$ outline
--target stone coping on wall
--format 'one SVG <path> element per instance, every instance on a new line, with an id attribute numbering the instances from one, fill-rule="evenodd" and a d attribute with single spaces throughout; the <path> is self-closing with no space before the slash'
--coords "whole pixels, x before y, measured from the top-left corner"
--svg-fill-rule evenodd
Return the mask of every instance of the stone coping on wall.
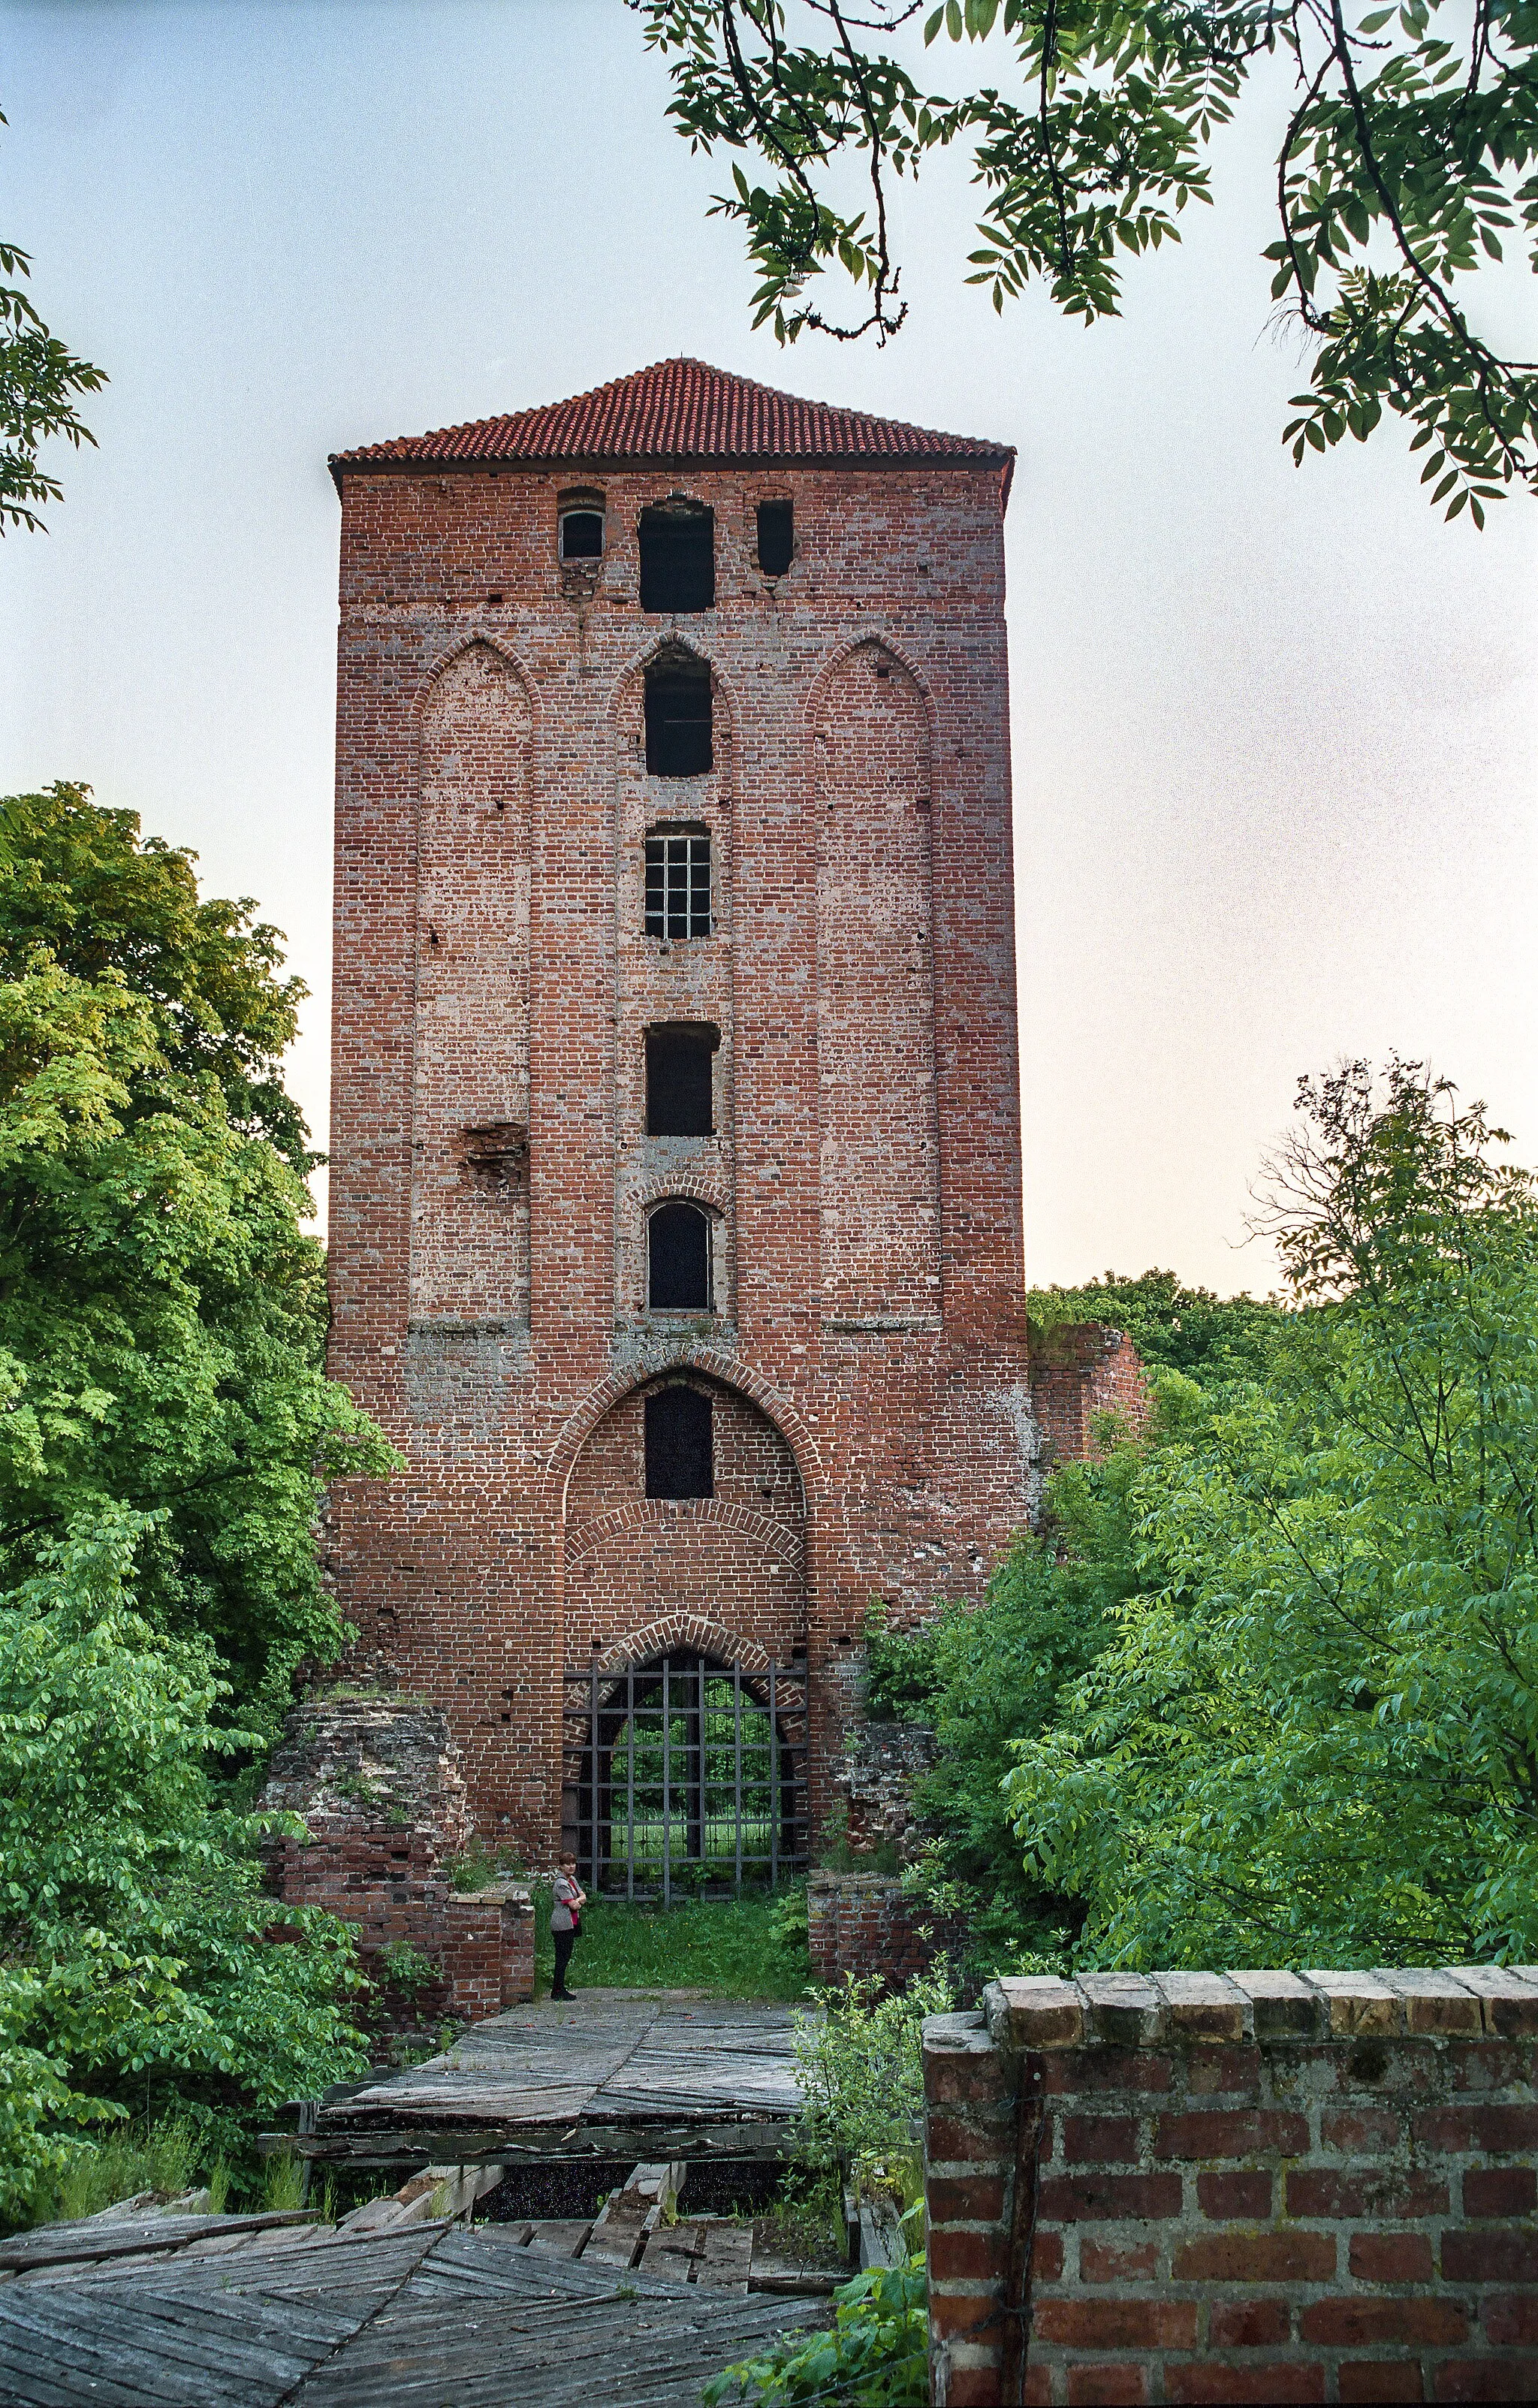
<path id="1" fill-rule="evenodd" d="M 1538 1966 L 1460 1966 L 1442 1969 L 1175 1971 L 1087 1973 L 1069 1981 L 1053 1977 L 1005 1977 L 988 1985 L 983 2000 L 990 2036 L 997 2046 L 1024 2051 L 1080 2048 L 1099 2043 L 1122 2049 L 1160 2044 L 1389 2037 L 1395 2038 L 1538 2037 Z"/>

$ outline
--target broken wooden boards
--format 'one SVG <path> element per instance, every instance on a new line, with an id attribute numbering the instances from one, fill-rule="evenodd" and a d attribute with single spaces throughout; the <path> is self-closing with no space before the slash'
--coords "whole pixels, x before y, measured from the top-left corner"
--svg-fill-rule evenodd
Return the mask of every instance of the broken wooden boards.
<path id="1" fill-rule="evenodd" d="M 516 2009 L 474 2027 L 449 2052 L 317 2106 L 311 2131 L 265 2138 L 315 2161 L 356 2166 L 491 2159 L 512 2164 L 553 2157 L 662 2160 L 678 2157 L 781 2158 L 792 2155 L 803 2100 L 795 2068 L 791 2010 L 775 2004 L 610 1993 L 572 2005 Z"/>
<path id="2" fill-rule="evenodd" d="M 437 2223 L 366 2235 L 292 2226 L 185 2239 L 147 2258 L 62 2260 L 0 2280 L 0 2398 L 18 2408 L 591 2408 L 595 2400 L 625 2408 L 696 2408 L 703 2380 L 724 2365 L 757 2353 L 780 2330 L 818 2321 L 816 2302 L 739 2296 L 706 2284 L 660 2278 L 648 2267 L 622 2272 L 533 2246 L 515 2227 L 462 2228 Z"/>

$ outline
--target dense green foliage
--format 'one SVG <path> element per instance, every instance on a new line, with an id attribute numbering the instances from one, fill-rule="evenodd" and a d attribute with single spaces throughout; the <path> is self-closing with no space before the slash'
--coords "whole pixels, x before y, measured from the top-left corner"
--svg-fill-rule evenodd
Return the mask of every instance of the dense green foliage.
<path id="1" fill-rule="evenodd" d="M 117 1503 L 143 1514 L 135 1576 L 139 1611 L 166 1634 L 207 1633 L 228 1667 L 240 1713 L 270 1730 L 285 1706 L 295 1662 L 335 1655 L 342 1631 L 321 1584 L 311 1527 L 325 1478 L 390 1468 L 392 1452 L 323 1370 L 326 1308 L 322 1252 L 301 1229 L 305 1132 L 278 1072 L 302 990 L 277 978 L 278 939 L 241 905 L 199 902 L 190 855 L 140 838 L 134 814 L 98 810 L 79 789 L 62 787 L 0 804 L 0 1579 L 21 1580 L 69 1529 Z"/>
<path id="2" fill-rule="evenodd" d="M 1275 1218 L 1294 1288 L 1310 1305 L 1276 1354 L 1268 1384 L 1230 1394 L 1174 1441 L 1153 1450 L 1131 1484 L 1139 1589 L 1119 1611 L 1115 1640 L 1060 1703 L 1052 1726 L 1025 1740 L 1005 1788 L 1032 1871 L 1084 1904 L 1081 1950 L 1100 1962 L 1421 1962 L 1533 1955 L 1538 1933 L 1538 1209 L 1531 1180 L 1493 1161 L 1499 1136 L 1412 1066 L 1395 1065 L 1380 1098 L 1359 1068 L 1304 1095 L 1308 1118 Z"/>
<path id="3" fill-rule="evenodd" d="M 278 978 L 278 940 L 240 904 L 199 901 L 190 855 L 141 838 L 133 814 L 98 810 L 81 789 L 62 786 L 0 803 L 0 2214 L 21 2218 L 92 2190 L 80 2154 L 125 2113 L 194 2130 L 202 2151 L 238 2154 L 249 2120 L 356 2066 L 351 1937 L 323 1916 L 286 1913 L 283 1942 L 264 1939 L 275 1910 L 260 1885 L 260 1822 L 236 1807 L 285 1707 L 298 1659 L 334 1656 L 345 1634 L 320 1582 L 313 1520 L 328 1475 L 389 1469 L 394 1455 L 322 1370 L 326 1313 L 322 1254 L 305 1234 L 305 1128 L 278 1076 L 302 989 Z"/>
<path id="4" fill-rule="evenodd" d="M 1178 240 L 1181 212 L 1212 197 L 1209 146 L 1260 70 L 1254 106 L 1268 106 L 1278 52 L 1293 83 L 1276 165 L 1277 236 L 1266 249 L 1275 316 L 1295 325 L 1312 355 L 1310 382 L 1284 433 L 1297 458 L 1371 433 L 1388 408 L 1408 423 L 1434 499 L 1483 524 L 1483 505 L 1517 479 L 1538 487 L 1538 366 L 1501 354 L 1466 316 L 1466 280 L 1512 241 L 1531 260 L 1538 246 L 1538 86 L 1533 67 L 1538 22 L 1517 0 L 1478 0 L 1458 10 L 1426 0 L 1373 8 L 1351 24 L 1338 7 L 1274 7 L 1268 0 L 1199 0 L 1179 8 L 1109 0 L 630 0 L 673 70 L 672 119 L 693 148 L 733 153 L 732 183 L 713 208 L 742 226 L 759 282 L 753 308 L 787 341 L 806 328 L 886 341 L 904 325 L 890 178 L 916 178 L 933 153 L 959 147 L 985 195 L 968 280 L 990 289 L 997 309 L 1040 279 L 1059 308 L 1089 322 L 1118 310 L 1122 260 Z M 915 36 L 891 39 L 921 19 L 923 39 L 987 46 L 984 79 L 973 89 L 925 91 Z M 829 269 L 844 271 L 855 290 L 855 322 L 836 324 L 806 294 Z"/>
<path id="5" fill-rule="evenodd" d="M 1138 1584 L 1130 1491 L 1144 1464 L 1145 1447 L 1121 1441 L 1097 1465 L 1065 1467 L 1050 1482 L 1048 1535 L 1021 1538 L 995 1574 L 981 1611 L 948 1603 L 918 1633 L 890 1634 L 876 1620 L 867 1640 L 872 1710 L 932 1722 L 938 1744 L 938 1763 L 918 1784 L 916 1803 L 936 1833 L 919 1867 L 920 1885 L 935 1911 L 962 1917 L 975 1937 L 978 1971 L 1025 1971 L 1061 1945 L 1082 1913 L 1023 1861 L 1004 1788 L 1018 1741 L 1050 1727 L 1059 1704 L 1115 1635 L 1116 1613 Z M 1189 1385 L 1171 1374 L 1177 1392 L 1155 1406 L 1154 1441 L 1161 1442 Z"/>
<path id="6" fill-rule="evenodd" d="M 919 1793 L 940 1831 L 921 1872 L 934 1902 L 972 1914 L 985 1957 L 1006 1965 L 1032 1953 L 1086 1964 L 1445 1961 L 1533 1953 L 1538 1931 L 1538 1212 L 1531 1179 L 1500 1163 L 1501 1135 L 1414 1065 L 1394 1064 L 1379 1087 L 1360 1064 L 1302 1092 L 1298 1139 L 1278 1166 L 1270 1217 L 1296 1304 L 1264 1336 L 1264 1379 L 1241 1375 L 1231 1343 L 1213 1344 L 1194 1369 L 1159 1370 L 1150 1431 L 1050 1482 L 1046 1535 L 1017 1549 L 976 1617 L 947 1609 L 895 1659 L 877 1632 L 876 1671 L 936 1724 L 942 1760 Z"/>
<path id="7" fill-rule="evenodd" d="M 920 2158 L 913 2138 L 913 2123 L 924 2114 L 920 2036 L 925 2016 L 948 2012 L 956 1999 L 948 1975 L 942 1970 L 911 1982 L 901 1993 L 886 1994 L 881 1980 L 846 1975 L 841 1988 L 819 1993 L 819 2007 L 796 2016 L 795 2053 L 805 2101 L 801 2149 L 810 2166 L 836 2173 L 861 2195 L 889 2197 L 906 2206 L 921 2190 Z"/>
<path id="8" fill-rule="evenodd" d="M 149 1534 L 146 1518 L 119 1510 L 43 1554 L 42 1569 L 0 1600 L 0 2217 L 22 2217 L 78 2155 L 81 2134 L 134 2105 L 174 2097 L 208 2130 L 208 2149 L 238 2145 L 238 2121 L 363 2067 L 345 2008 L 352 1949 L 343 1928 L 309 1911 L 285 1911 L 296 1939 L 283 1946 L 265 1942 L 273 1904 L 260 1890 L 259 1822 L 217 1806 L 207 1770 L 241 1740 L 212 1721 L 226 1690 L 206 1640 L 164 1638 L 134 1608 L 135 1545 Z"/>
<path id="9" fill-rule="evenodd" d="M 731 2408 L 731 2403 L 753 2403 L 753 2408 L 811 2408 L 811 2402 L 841 2403 L 843 2408 L 924 2408 L 929 2399 L 928 2295 L 924 2256 L 918 2251 L 900 2268 L 868 2270 L 837 2289 L 833 2329 L 790 2336 L 755 2358 L 725 2370 L 704 2386 L 705 2408 Z"/>

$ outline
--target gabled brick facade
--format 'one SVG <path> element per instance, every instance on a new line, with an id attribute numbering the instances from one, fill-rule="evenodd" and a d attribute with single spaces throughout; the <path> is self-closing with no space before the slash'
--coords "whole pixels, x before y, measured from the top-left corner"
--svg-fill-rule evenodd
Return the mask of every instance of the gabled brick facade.
<path id="1" fill-rule="evenodd" d="M 824 1806 L 842 1661 L 875 1596 L 911 1614 L 940 1594 L 974 1597 L 1032 1502 L 1035 1449 L 1023 1302 L 1003 532 L 1009 451 L 804 404 L 684 361 L 557 408 L 344 456 L 333 465 L 342 500 L 332 1217 L 333 1368 L 409 1457 L 404 1476 L 334 1496 L 329 1547 L 343 1612 L 360 1627 L 360 1651 L 448 1713 L 481 1829 L 547 1856 L 560 1824 L 562 1668 L 653 1651 L 657 1629 L 688 1627 L 727 1662 L 809 1660 L 813 1813 Z M 637 551 L 640 512 L 680 496 L 714 510 L 715 607 L 674 617 L 641 610 Z M 683 1501 L 645 1496 L 640 1419 L 649 1386 L 682 1378 L 714 1403 L 715 1495 Z M 646 1135 L 644 1031 L 685 1020 L 717 1030 L 714 1136 Z M 690 779 L 648 775 L 643 732 L 646 669 L 662 652 L 709 670 L 715 766 Z M 710 833 L 715 931 L 674 942 L 645 933 L 644 838 L 669 821 Z M 708 1312 L 656 1312 L 647 1305 L 647 1216 L 678 1196 L 709 1214 L 713 1296 Z M 792 503 L 796 556 L 778 578 L 758 566 L 755 508 Z M 562 562 L 559 510 L 577 493 L 604 514 L 602 557 Z"/>

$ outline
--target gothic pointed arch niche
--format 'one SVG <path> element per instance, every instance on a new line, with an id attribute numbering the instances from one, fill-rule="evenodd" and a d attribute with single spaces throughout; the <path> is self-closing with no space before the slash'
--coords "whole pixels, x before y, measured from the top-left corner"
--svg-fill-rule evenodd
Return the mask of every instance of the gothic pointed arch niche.
<path id="1" fill-rule="evenodd" d="M 610 1405 L 586 1435 L 566 1481 L 563 1808 L 569 1841 L 598 1885 L 638 1896 L 669 1895 L 679 1879 L 718 1887 L 774 1884 L 805 1857 L 805 1498 L 792 1448 L 766 1412 L 739 1388 L 688 1366 L 675 1366 L 637 1383 Z"/>
<path id="2" fill-rule="evenodd" d="M 413 1071 L 411 1311 L 413 1319 L 460 1322 L 524 1321 L 528 1311 L 528 1206 L 527 1192 L 531 707 L 526 681 L 500 647 L 475 638 L 443 662 L 424 695 L 420 722 L 416 955 L 417 1010 Z"/>
<path id="3" fill-rule="evenodd" d="M 824 669 L 814 698 L 812 731 L 818 795 L 818 1049 L 820 1161 L 820 1286 L 823 1320 L 861 1326 L 926 1324 L 940 1312 L 939 1164 L 933 947 L 932 727 L 927 699 L 911 669 L 886 642 L 875 638 L 850 645 Z"/>

